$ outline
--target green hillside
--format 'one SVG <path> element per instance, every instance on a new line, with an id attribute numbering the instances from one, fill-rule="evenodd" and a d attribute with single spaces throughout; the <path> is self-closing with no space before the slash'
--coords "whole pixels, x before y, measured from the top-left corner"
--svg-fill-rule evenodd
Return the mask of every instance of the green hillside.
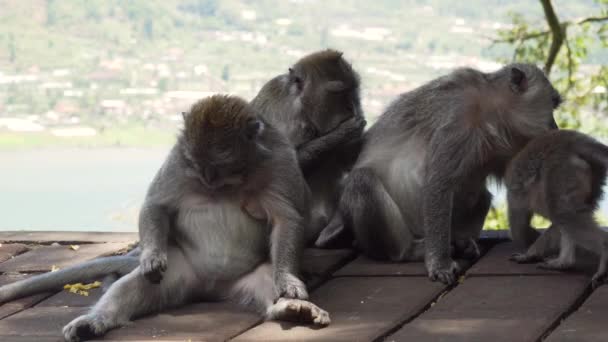
<path id="1" fill-rule="evenodd" d="M 171 136 L 175 126 L 175 115 L 191 102 L 198 92 L 231 92 L 250 98 L 266 80 L 283 71 L 300 56 L 316 49 L 331 47 L 342 50 L 362 76 L 364 83 L 364 106 L 369 116 L 374 117 L 397 94 L 458 65 L 491 68 L 498 58 L 511 56 L 508 47 L 493 47 L 491 41 L 497 28 L 503 28 L 510 24 L 509 12 L 520 12 L 531 18 L 542 18 L 542 9 L 536 1 L 477 0 L 462 2 L 442 0 L 420 1 L 378 0 L 309 1 L 303 0 L 280 1 L 190 0 L 173 1 L 67 0 L 0 0 L 0 118 L 16 118 L 32 122 L 39 132 L 23 134 L 5 131 L 0 121 L 0 145 L 19 145 L 29 140 L 33 145 L 58 143 L 63 140 L 50 131 L 54 127 L 87 126 L 97 129 L 97 135 L 105 138 L 90 141 L 132 144 L 137 142 L 107 136 L 109 131 L 124 130 L 119 136 L 133 127 L 142 127 Z M 556 1 L 556 7 L 564 19 L 588 15 L 598 8 L 593 0 L 580 1 Z M 607 62 L 608 54 L 598 47 L 591 55 L 592 61 Z M 171 139 L 153 139 L 163 144 Z"/>

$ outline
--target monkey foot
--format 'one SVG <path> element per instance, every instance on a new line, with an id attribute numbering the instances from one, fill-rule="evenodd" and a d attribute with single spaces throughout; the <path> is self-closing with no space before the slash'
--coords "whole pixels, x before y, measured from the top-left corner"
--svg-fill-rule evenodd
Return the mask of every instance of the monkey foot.
<path id="1" fill-rule="evenodd" d="M 279 300 L 271 307 L 269 317 L 271 319 L 296 322 L 308 324 L 313 324 L 321 326 L 326 326 L 330 324 L 330 318 L 328 313 L 311 302 L 295 299 L 279 298 Z"/>
<path id="2" fill-rule="evenodd" d="M 450 259 L 450 263 L 448 267 L 427 266 L 429 277 L 431 281 L 439 281 L 445 284 L 450 285 L 454 284 L 457 280 L 457 276 L 460 272 L 460 266 L 454 261 Z"/>
<path id="3" fill-rule="evenodd" d="M 481 252 L 476 241 L 472 238 L 471 238 L 455 242 L 455 252 L 454 254 L 458 257 L 469 260 L 475 260 L 481 256 Z"/>
<path id="4" fill-rule="evenodd" d="M 542 260 L 543 259 L 538 256 L 525 253 L 515 253 L 510 256 L 509 260 L 518 263 L 522 264 L 531 263 L 536 263 L 542 261 Z"/>
<path id="5" fill-rule="evenodd" d="M 148 252 L 144 251 L 142 254 L 140 263 L 141 265 L 142 272 L 145 278 L 148 279 L 151 283 L 156 284 L 160 283 L 163 277 L 163 272 L 165 272 L 167 267 L 167 258 L 166 253 L 162 253 L 157 251 Z"/>
<path id="6" fill-rule="evenodd" d="M 89 339 L 94 337 L 103 335 L 108 329 L 99 316 L 89 314 L 78 317 L 66 325 L 63 330 L 65 341 L 76 342 Z"/>
<path id="7" fill-rule="evenodd" d="M 558 258 L 553 258 L 555 259 L 547 259 L 543 262 L 538 265 L 538 268 L 550 270 L 565 270 L 571 268 L 573 265 Z"/>
<path id="8" fill-rule="evenodd" d="M 601 285 L 607 283 L 608 281 L 608 273 L 604 272 L 604 273 L 597 272 L 599 273 L 595 273 L 592 278 L 591 283 L 592 288 L 595 289 Z"/>

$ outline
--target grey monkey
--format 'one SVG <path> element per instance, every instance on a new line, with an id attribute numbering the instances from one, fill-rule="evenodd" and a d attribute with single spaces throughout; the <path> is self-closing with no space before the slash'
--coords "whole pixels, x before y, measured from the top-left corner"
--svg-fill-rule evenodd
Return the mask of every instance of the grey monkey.
<path id="1" fill-rule="evenodd" d="M 312 220 L 306 241 L 311 242 L 318 238 L 319 233 L 331 220 L 334 226 L 341 227 L 341 217 L 337 212 L 337 206 L 340 190 L 340 182 L 354 163 L 361 147 L 361 139 L 365 123 L 360 102 L 360 77 L 339 51 L 331 50 L 322 50 L 303 57 L 290 68 L 288 73 L 276 77 L 265 84 L 251 103 L 266 120 L 283 132 L 296 147 L 299 162 L 312 193 Z"/>
<path id="2" fill-rule="evenodd" d="M 531 139 L 557 126 L 553 118 L 553 111 L 559 103 L 559 95 L 538 67 L 526 64 L 510 64 L 495 72 L 485 73 L 469 68 L 459 69 L 402 95 L 393 102 L 365 134 L 361 153 L 345 182 L 340 202 L 340 210 L 348 227 L 352 228 L 359 248 L 366 254 L 374 258 L 398 261 L 412 261 L 424 259 L 430 279 L 453 284 L 460 267 L 451 257 L 451 243 L 464 257 L 477 257 L 479 253 L 475 240 L 479 235 L 491 203 L 491 196 L 486 187 L 487 176 L 502 177 L 508 161 Z"/>
<path id="3" fill-rule="evenodd" d="M 526 147 L 513 158 L 508 167 L 505 179 L 508 192 L 509 219 L 511 232 L 515 241 L 522 245 L 534 242 L 525 253 L 512 255 L 512 260 L 522 263 L 546 260 L 539 267 L 550 269 L 566 269 L 576 264 L 575 249 L 577 245 L 596 253 L 600 256 L 599 268 L 591 280 L 594 288 L 605 281 L 608 273 L 608 233 L 599 228 L 593 216 L 603 193 L 608 163 L 608 147 L 582 133 L 566 130 L 548 133 L 529 142 Z M 537 213 L 549 219 L 553 224 L 545 234 L 550 234 L 554 230 L 560 230 L 559 257 L 545 260 L 545 245 L 548 237 L 539 238 L 536 243 L 532 240 L 539 234 L 530 226 L 530 220 L 533 213 Z"/>
<path id="4" fill-rule="evenodd" d="M 316 238 L 321 228 L 327 224 L 327 219 L 333 217 L 332 223 L 341 227 L 341 216 L 336 214 L 336 206 L 339 194 L 339 181 L 355 161 L 360 145 L 360 140 L 365 123 L 360 105 L 359 90 L 359 76 L 344 59 L 341 52 L 330 50 L 325 50 L 310 54 L 301 59 L 285 74 L 277 76 L 265 84 L 251 103 L 255 111 L 269 123 L 287 136 L 296 149 L 298 160 L 312 192 L 312 216 L 310 226 L 306 231 L 306 240 L 310 242 Z M 104 277 L 104 288 L 109 286 L 113 280 L 128 273 L 139 265 L 140 248 L 136 248 L 129 255 L 104 258 L 100 258 L 56 271 L 32 277 L 0 287 L 0 303 L 33 294 L 51 290 L 59 290 L 67 283 L 99 279 Z"/>
<path id="5" fill-rule="evenodd" d="M 305 322 L 325 325 L 329 323 L 328 313 L 309 302 L 306 287 L 298 277 L 300 252 L 303 246 L 304 230 L 309 219 L 309 191 L 298 166 L 295 151 L 285 137 L 255 113 L 252 107 L 241 98 L 218 95 L 196 102 L 185 116 L 185 128 L 149 188 L 140 216 L 140 266 L 115 282 L 88 313 L 75 319 L 63 328 L 66 341 L 78 341 L 82 338 L 102 335 L 109 330 L 125 324 L 135 317 L 202 299 L 232 299 L 253 306 L 268 319 L 299 319 Z"/>

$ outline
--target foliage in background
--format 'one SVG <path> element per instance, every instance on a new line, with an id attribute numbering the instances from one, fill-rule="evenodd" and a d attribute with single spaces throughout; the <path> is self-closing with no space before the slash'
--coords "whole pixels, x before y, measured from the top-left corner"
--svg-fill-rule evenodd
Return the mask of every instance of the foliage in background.
<path id="1" fill-rule="evenodd" d="M 530 62 L 543 65 L 552 82 L 564 97 L 565 101 L 556 114 L 556 118 L 561 128 L 577 129 L 590 134 L 604 137 L 608 136 L 608 125 L 604 122 L 608 99 L 608 65 L 603 65 L 597 62 L 597 58 L 589 51 L 608 48 L 608 0 L 597 0 L 598 7 L 597 12 L 583 18 L 562 19 L 559 8 L 555 8 L 550 0 L 539 0 L 545 15 L 545 22 L 540 24 L 524 17 L 521 13 L 510 13 L 513 24 L 511 28 L 498 31 L 497 44 L 507 44 L 513 48 L 512 61 Z"/>
<path id="2" fill-rule="evenodd" d="M 608 47 L 608 0 L 597 0 L 598 10 L 587 17 L 563 20 L 550 0 L 539 0 L 545 16 L 545 22 L 540 24 L 515 11 L 510 13 L 514 25 L 510 28 L 498 31 L 498 38 L 494 40 L 495 44 L 507 45 L 513 49 L 511 60 L 501 60 L 507 62 L 515 61 L 542 64 L 545 72 L 565 100 L 556 113 L 556 120 L 561 128 L 575 129 L 600 137 L 608 137 L 608 125 L 604 122 L 608 105 L 608 66 L 597 63 L 596 57 L 590 51 Z M 484 229 L 503 229 L 509 226 L 505 204 L 498 207 L 492 207 L 484 224 Z M 550 221 L 535 214 L 531 223 L 533 227 L 541 228 L 550 226 Z M 608 223 L 607 219 L 598 213 L 595 218 L 603 224 Z"/>

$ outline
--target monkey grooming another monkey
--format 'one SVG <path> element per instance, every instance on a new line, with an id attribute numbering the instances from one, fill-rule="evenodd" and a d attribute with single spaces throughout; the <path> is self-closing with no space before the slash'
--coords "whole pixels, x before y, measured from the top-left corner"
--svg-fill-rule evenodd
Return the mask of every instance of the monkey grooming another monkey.
<path id="1" fill-rule="evenodd" d="M 316 52 L 302 58 L 290 68 L 288 73 L 276 77 L 265 84 L 251 103 L 266 120 L 286 135 L 296 148 L 299 162 L 312 193 L 312 218 L 311 227 L 307 231 L 307 242 L 316 240 L 320 231 L 328 224 L 331 218 L 336 229 L 341 229 L 341 216 L 336 213 L 341 180 L 354 163 L 361 146 L 361 137 L 366 123 L 362 113 L 359 90 L 360 86 L 359 76 L 339 51 L 329 49 Z"/>
<path id="2" fill-rule="evenodd" d="M 269 319 L 298 319 L 308 323 L 327 325 L 329 321 L 328 313 L 307 301 L 308 295 L 304 283 L 297 277 L 300 252 L 303 246 L 304 231 L 309 219 L 309 191 L 297 163 L 295 151 L 285 137 L 259 117 L 249 104 L 240 98 L 217 95 L 197 102 L 185 116 L 185 129 L 150 186 L 141 212 L 139 225 L 141 254 L 140 265 L 130 273 L 116 281 L 88 313 L 75 319 L 63 328 L 66 341 L 78 341 L 84 337 L 102 335 L 109 330 L 128 323 L 132 318 L 200 299 L 232 299 L 254 306 Z"/>
<path id="3" fill-rule="evenodd" d="M 559 103 L 559 95 L 540 69 L 533 65 L 523 64 L 510 64 L 495 72 L 485 73 L 469 68 L 459 69 L 400 96 L 365 134 L 361 154 L 345 182 L 340 202 L 340 210 L 347 225 L 352 228 L 359 248 L 370 257 L 398 261 L 412 261 L 424 259 L 430 279 L 450 284 L 455 282 L 459 267 L 451 256 L 451 242 L 456 248 L 456 252 L 466 257 L 477 257 L 479 253 L 476 243 L 491 202 L 491 195 L 486 187 L 486 178 L 491 175 L 500 179 L 503 175 L 508 161 L 532 138 L 557 127 L 553 118 L 553 111 Z"/>
<path id="4" fill-rule="evenodd" d="M 257 96 L 250 102 L 253 107 L 266 121 L 286 135 L 292 144 L 296 146 L 297 158 L 312 192 L 312 215 L 311 222 L 306 230 L 307 241 L 313 241 L 329 218 L 334 217 L 332 221 L 335 227 L 341 228 L 341 217 L 335 213 L 339 194 L 339 181 L 354 162 L 360 146 L 360 140 L 365 123 L 362 113 L 359 94 L 359 76 L 344 59 L 342 53 L 330 49 L 313 53 L 301 59 L 285 74 L 277 76 L 264 85 Z M 0 287 L 0 303 L 29 295 L 51 290 L 61 290 L 65 284 L 100 279 L 108 275 L 114 276 L 103 280 L 104 288 L 113 280 L 130 272 L 139 265 L 140 248 L 136 248 L 127 255 L 100 258 L 75 265 L 64 269 L 35 276 Z"/>
<path id="5" fill-rule="evenodd" d="M 508 192 L 508 204 L 510 228 L 514 239 L 518 242 L 526 243 L 533 230 L 530 226 L 530 220 L 533 213 L 537 213 L 552 221 L 551 229 L 558 229 L 560 233 L 559 257 L 545 260 L 539 267 L 560 270 L 572 267 L 576 263 L 575 246 L 579 246 L 598 254 L 600 258 L 598 270 L 592 277 L 592 286 L 596 287 L 605 281 L 608 273 L 608 232 L 601 230 L 594 219 L 593 215 L 603 194 L 608 162 L 608 147 L 588 136 L 575 131 L 563 130 L 549 133 L 533 140 L 510 162 L 505 179 Z M 542 261 L 545 255 L 540 254 L 541 248 L 534 243 L 526 253 L 513 255 L 512 260 L 522 263 Z"/>

